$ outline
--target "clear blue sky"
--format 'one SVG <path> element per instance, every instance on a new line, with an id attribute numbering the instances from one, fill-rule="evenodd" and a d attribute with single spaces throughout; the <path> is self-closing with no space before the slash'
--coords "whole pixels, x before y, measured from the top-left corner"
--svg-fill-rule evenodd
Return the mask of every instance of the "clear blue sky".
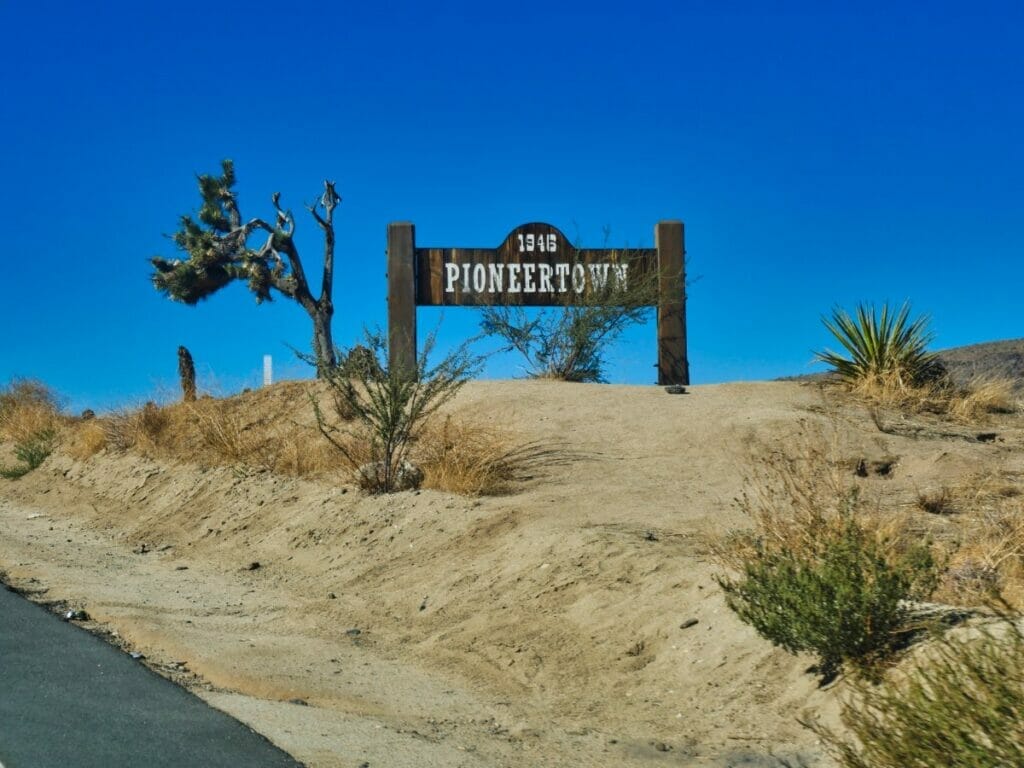
<path id="1" fill-rule="evenodd" d="M 496 246 L 511 228 L 526 221 L 549 221 L 597 246 L 607 225 L 614 245 L 650 246 L 658 219 L 684 219 L 691 270 L 702 277 L 689 291 L 690 367 L 695 383 L 766 378 L 807 371 L 812 350 L 829 342 L 817 318 L 834 304 L 907 299 L 933 316 L 938 348 L 1024 335 L 1024 5 L 1017 2 L 867 2 L 389 3 L 53 3 L 1 1 L 0 204 L 5 265 L 0 281 L 0 381 L 17 374 L 42 378 L 67 395 L 75 408 L 132 402 L 175 384 L 177 345 L 190 347 L 202 377 L 228 390 L 256 382 L 265 352 L 289 375 L 308 375 L 287 349 L 309 345 L 310 321 L 291 301 L 257 307 L 243 286 L 234 286 L 196 307 L 173 304 L 151 289 L 147 256 L 175 254 L 165 235 L 198 204 L 194 173 L 216 170 L 222 156 L 235 159 L 244 216 L 269 216 L 272 191 L 296 210 L 306 269 L 316 275 L 321 241 L 302 209 L 328 177 L 339 184 L 335 340 L 350 345 L 363 325 L 385 320 L 384 246 L 387 221 L 412 220 L 419 245 Z M 609 374 L 613 382 L 653 382 L 654 330 L 640 328 L 615 350 Z M 443 343 L 472 334 L 478 315 L 463 308 L 445 313 Z M 517 375 L 517 358 L 492 359 L 487 376 Z M 421 328 L 436 322 L 436 311 L 420 310 Z"/>

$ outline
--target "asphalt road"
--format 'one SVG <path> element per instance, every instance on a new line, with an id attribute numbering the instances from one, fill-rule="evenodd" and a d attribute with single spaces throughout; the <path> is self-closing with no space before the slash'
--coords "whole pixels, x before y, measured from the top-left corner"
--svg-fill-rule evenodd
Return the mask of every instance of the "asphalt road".
<path id="1" fill-rule="evenodd" d="M 241 723 L 220 712 L 102 640 L 66 622 L 0 585 L 0 764 L 6 768 L 179 768 L 183 766 L 277 768 L 301 768 L 301 764 Z"/>

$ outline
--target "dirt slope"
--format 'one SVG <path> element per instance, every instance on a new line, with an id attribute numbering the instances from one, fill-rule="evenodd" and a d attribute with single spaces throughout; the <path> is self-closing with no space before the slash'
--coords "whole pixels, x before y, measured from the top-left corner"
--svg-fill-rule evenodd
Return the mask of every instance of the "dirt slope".
<path id="1" fill-rule="evenodd" d="M 837 694 L 804 671 L 812 659 L 791 657 L 760 639 L 725 608 L 707 546 L 708 537 L 746 523 L 734 506 L 750 456 L 824 427 L 837 433 L 838 448 L 855 466 L 860 458 L 895 460 L 895 472 L 863 481 L 870 489 L 910 503 L 917 491 L 986 471 L 1017 482 L 1024 473 L 1024 438 L 1018 423 L 1001 425 L 996 440 L 978 443 L 973 434 L 913 438 L 881 433 L 861 409 L 829 405 L 816 385 L 784 382 L 700 386 L 675 397 L 655 388 L 517 381 L 472 383 L 457 397 L 453 410 L 511 424 L 524 440 L 538 441 L 554 452 L 551 461 L 512 495 L 476 500 L 430 491 L 372 498 L 334 482 L 289 479 L 235 469 L 161 464 L 134 456 L 101 454 L 84 463 L 57 455 L 21 481 L 0 484 L 0 565 L 14 581 L 80 605 L 147 657 L 312 766 L 501 766 L 782 765 L 774 756 L 827 767 L 815 738 L 794 720 L 804 709 L 834 723 Z"/>

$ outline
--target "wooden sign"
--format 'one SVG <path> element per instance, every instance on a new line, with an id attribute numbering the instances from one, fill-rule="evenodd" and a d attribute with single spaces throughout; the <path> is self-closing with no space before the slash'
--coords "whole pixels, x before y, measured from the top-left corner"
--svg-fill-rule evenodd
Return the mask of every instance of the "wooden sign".
<path id="1" fill-rule="evenodd" d="M 497 248 L 416 247 L 414 226 L 410 223 L 393 223 L 388 226 L 388 283 L 389 363 L 393 369 L 416 370 L 416 306 L 484 306 L 488 305 L 567 306 L 582 297 L 597 295 L 613 298 L 627 290 L 631 280 L 644 279 L 657 270 L 658 384 L 689 384 L 686 342 L 684 241 L 682 221 L 668 221 L 657 224 L 654 249 L 583 249 L 573 246 L 559 229 L 549 224 L 531 223 L 515 228 Z"/>
<path id="2" fill-rule="evenodd" d="M 627 293 L 631 281 L 636 282 L 657 268 L 657 250 L 578 249 L 553 225 L 532 222 L 514 229 L 498 248 L 419 248 L 415 250 L 416 272 L 416 304 L 420 306 L 467 306 L 494 305 L 563 306 L 574 301 L 574 297 L 596 295 L 614 297 Z"/>

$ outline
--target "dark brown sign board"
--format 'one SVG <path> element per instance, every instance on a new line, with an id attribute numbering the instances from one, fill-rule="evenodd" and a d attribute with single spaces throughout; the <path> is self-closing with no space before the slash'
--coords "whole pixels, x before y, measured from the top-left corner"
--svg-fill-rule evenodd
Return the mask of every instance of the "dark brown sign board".
<path id="1" fill-rule="evenodd" d="M 658 327 L 658 384 L 689 384 L 686 342 L 684 238 L 681 221 L 664 221 L 656 225 L 654 249 L 585 249 L 575 247 L 557 227 L 542 223 L 525 224 L 513 230 L 497 248 L 416 248 L 414 226 L 410 223 L 393 223 L 388 226 L 389 342 L 391 367 L 414 370 L 416 355 L 416 306 L 484 306 L 488 305 L 565 306 L 579 296 L 618 285 L 623 286 L 632 278 L 658 271 L 657 323 Z"/>

